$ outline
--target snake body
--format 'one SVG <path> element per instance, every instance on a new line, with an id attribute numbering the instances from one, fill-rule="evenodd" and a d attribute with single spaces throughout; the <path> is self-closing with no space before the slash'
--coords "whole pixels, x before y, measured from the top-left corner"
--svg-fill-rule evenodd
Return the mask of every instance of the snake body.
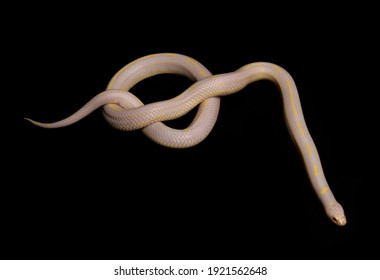
<path id="1" fill-rule="evenodd" d="M 336 224 L 342 226 L 346 224 L 346 220 L 342 206 L 337 202 L 326 180 L 315 144 L 306 126 L 296 85 L 288 72 L 280 66 L 271 63 L 261 62 L 248 64 L 233 72 L 224 74 L 213 75 L 200 63 L 194 59 L 184 55 L 172 53 L 164 53 L 145 56 L 132 62 L 124 67 L 112 78 L 105 91 L 97 95 L 75 113 L 67 118 L 53 123 L 42 123 L 27 119 L 35 125 L 46 128 L 56 128 L 70 125 L 80 120 L 103 105 L 103 114 L 107 122 L 114 128 L 127 131 L 141 129 L 145 135 L 160 145 L 173 148 L 184 148 L 193 146 L 199 143 L 209 135 L 217 119 L 220 105 L 220 96 L 232 94 L 239 91 L 252 82 L 263 79 L 272 80 L 279 88 L 281 93 L 287 127 L 303 159 L 309 179 L 313 188 L 324 208 L 328 217 Z M 156 102 L 145 105 L 129 91 L 137 83 L 151 76 L 164 73 L 179 74 L 189 78 L 195 82 L 192 86 L 176 97 L 165 101 Z M 198 110 L 192 123 L 186 129 L 174 129 L 165 125 L 162 121 L 175 119 L 187 113 L 199 104 Z"/>

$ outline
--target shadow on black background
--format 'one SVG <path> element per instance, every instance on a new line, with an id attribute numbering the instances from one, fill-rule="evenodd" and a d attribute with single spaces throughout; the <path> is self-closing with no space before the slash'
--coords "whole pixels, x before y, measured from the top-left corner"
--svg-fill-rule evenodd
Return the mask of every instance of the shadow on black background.
<path id="1" fill-rule="evenodd" d="M 74 26 L 60 25 L 62 18 L 48 19 L 55 31 L 38 24 L 29 26 L 25 32 L 34 33 L 22 55 L 24 70 L 17 86 L 20 99 L 14 106 L 17 112 L 8 138 L 5 175 L 11 180 L 3 187 L 1 259 L 361 259 L 378 258 L 378 207 L 373 178 L 379 163 L 369 161 L 377 146 L 371 123 L 375 112 L 370 110 L 373 96 L 364 82 L 358 82 L 358 62 L 354 53 L 347 50 L 356 35 L 337 28 L 307 27 L 308 32 L 297 25 L 274 32 L 247 28 L 238 33 L 237 26 L 219 22 L 211 28 L 201 29 L 197 26 L 176 29 L 170 21 L 141 30 L 120 27 L 115 30 L 103 26 L 95 20 L 82 24 L 74 17 Z M 161 52 L 177 52 L 193 57 L 215 74 L 231 72 L 248 63 L 259 61 L 273 62 L 285 68 L 293 77 L 297 85 L 308 127 L 320 154 L 325 174 L 337 199 L 345 208 L 348 224 L 340 229 L 330 221 L 312 190 L 300 157 L 288 134 L 284 121 L 280 94 L 273 83 L 260 81 L 250 85 L 240 92 L 222 99 L 220 114 L 216 125 L 207 139 L 191 149 L 173 150 L 159 146 L 148 139 L 139 131 L 127 133 L 110 128 L 98 110 L 80 122 L 62 129 L 46 130 L 33 126 L 21 118 L 26 117 L 45 122 L 60 120 L 71 114 L 104 89 L 114 74 L 126 64 L 142 56 Z M 185 78 L 173 75 L 162 75 L 140 82 L 131 91 L 145 103 L 167 99 L 178 95 L 193 83 Z M 184 129 L 191 121 L 192 113 L 168 124 Z"/>

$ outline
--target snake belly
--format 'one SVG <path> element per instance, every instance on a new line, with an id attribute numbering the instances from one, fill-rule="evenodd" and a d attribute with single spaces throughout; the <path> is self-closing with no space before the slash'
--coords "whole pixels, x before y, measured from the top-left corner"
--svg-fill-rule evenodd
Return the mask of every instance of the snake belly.
<path id="1" fill-rule="evenodd" d="M 145 56 L 132 62 L 117 72 L 108 85 L 105 91 L 98 94 L 75 113 L 67 118 L 53 123 L 42 123 L 27 119 L 35 125 L 46 128 L 56 128 L 70 125 L 80 120 L 103 105 L 103 114 L 107 122 L 114 128 L 127 131 L 141 129 L 145 135 L 158 144 L 172 148 L 187 148 L 198 144 L 208 136 L 216 122 L 220 106 L 220 97 L 238 92 L 252 82 L 264 79 L 274 82 L 278 87 L 282 97 L 285 118 L 289 132 L 293 139 L 301 155 L 312 186 L 323 206 L 328 217 L 336 224 L 342 226 L 346 224 L 346 220 L 342 206 L 337 202 L 328 184 L 324 174 L 318 152 L 306 125 L 297 89 L 294 81 L 286 70 L 275 64 L 264 62 L 257 62 L 248 64 L 233 72 L 213 76 L 200 62 L 190 57 L 174 53 L 163 53 Z M 163 73 L 183 75 L 194 81 L 193 85 L 179 95 L 171 99 L 152 103 L 144 105 L 140 100 L 128 91 L 137 83 L 149 77 Z M 163 121 L 176 119 L 186 114 L 198 105 L 198 110 L 191 124 L 186 129 L 173 129 L 164 124 Z"/>

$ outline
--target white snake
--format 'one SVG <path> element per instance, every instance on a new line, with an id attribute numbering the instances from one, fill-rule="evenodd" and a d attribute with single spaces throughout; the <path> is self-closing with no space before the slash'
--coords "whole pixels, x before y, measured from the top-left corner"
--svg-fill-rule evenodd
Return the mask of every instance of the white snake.
<path id="1" fill-rule="evenodd" d="M 35 125 L 46 128 L 56 128 L 70 125 L 80 120 L 103 105 L 105 120 L 115 128 L 128 131 L 142 129 L 143 133 L 151 139 L 161 145 L 173 148 L 182 148 L 194 146 L 206 138 L 212 129 L 217 119 L 220 105 L 220 96 L 227 95 L 237 92 L 252 82 L 263 79 L 267 79 L 275 82 L 281 91 L 287 127 L 303 159 L 309 179 L 329 218 L 338 225 L 342 226 L 346 224 L 346 220 L 342 206 L 337 202 L 325 178 L 317 150 L 306 126 L 297 90 L 293 80 L 286 70 L 274 64 L 261 62 L 249 64 L 233 72 L 219 75 L 213 75 L 199 62 L 187 56 L 171 53 L 163 53 L 146 56 L 132 62 L 120 70 L 111 80 L 106 90 L 96 96 L 75 113 L 66 119 L 52 123 L 42 123 L 27 119 Z M 183 75 L 196 82 L 192 86 L 176 97 L 168 100 L 145 105 L 129 91 L 135 84 L 151 76 L 165 73 L 170 73 Z M 199 107 L 196 115 L 190 126 L 182 130 L 168 128 L 162 121 L 175 119 L 187 113 L 199 103 Z"/>

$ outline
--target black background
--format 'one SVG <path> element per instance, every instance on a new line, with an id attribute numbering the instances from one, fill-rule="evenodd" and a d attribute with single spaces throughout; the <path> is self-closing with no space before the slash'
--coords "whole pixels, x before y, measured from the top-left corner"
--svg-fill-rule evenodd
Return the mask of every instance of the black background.
<path id="1" fill-rule="evenodd" d="M 374 48 L 371 32 L 363 33 L 363 28 L 372 24 L 368 16 L 359 26 L 355 11 L 332 11 L 324 8 L 312 15 L 312 8 L 300 7 L 302 12 L 294 16 L 285 12 L 277 16 L 270 7 L 253 11 L 244 8 L 206 11 L 185 6 L 154 11 L 158 7 L 128 8 L 109 7 L 95 11 L 73 7 L 50 7 L 48 13 L 37 14 L 27 20 L 20 31 L 11 34 L 17 43 L 10 48 L 18 55 L 8 54 L 15 60 L 10 73 L 15 79 L 6 84 L 12 88 L 8 105 L 12 122 L 6 122 L 4 161 L 6 165 L 2 199 L 2 259 L 365 259 L 378 258 L 378 218 L 379 208 L 375 192 L 378 187 L 375 177 L 378 172 L 376 128 L 374 104 L 375 89 L 371 83 L 372 72 L 369 67 L 376 59 L 371 55 Z M 345 209 L 348 221 L 346 227 L 338 227 L 328 219 L 310 185 L 300 157 L 289 136 L 284 122 L 280 95 L 275 85 L 268 81 L 258 81 L 238 93 L 222 98 L 219 118 L 211 134 L 198 146 L 181 150 L 164 148 L 150 141 L 140 131 L 122 132 L 108 126 L 99 110 L 74 125 L 62 129 L 46 130 L 34 126 L 22 119 L 27 117 L 44 122 L 52 122 L 68 116 L 105 88 L 114 74 L 125 65 L 142 56 L 160 52 L 173 52 L 187 55 L 199 61 L 215 74 L 231 72 L 248 63 L 262 61 L 275 63 L 286 69 L 296 81 L 309 130 L 318 148 L 326 177 L 337 199 Z M 145 103 L 168 99 L 181 93 L 193 83 L 184 77 L 172 75 L 159 75 L 140 83 L 130 90 Z M 173 127 L 186 128 L 194 115 L 193 111 L 180 119 L 166 123 Z"/>

